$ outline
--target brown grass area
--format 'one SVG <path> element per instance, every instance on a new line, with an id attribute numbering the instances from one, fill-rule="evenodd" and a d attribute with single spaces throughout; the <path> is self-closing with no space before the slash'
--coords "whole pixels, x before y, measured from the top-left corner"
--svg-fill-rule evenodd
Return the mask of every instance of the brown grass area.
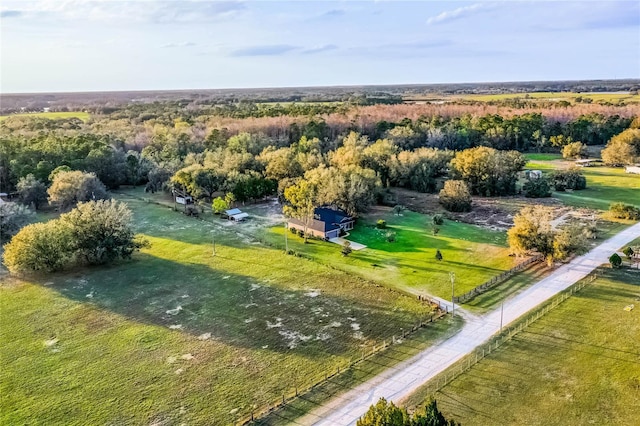
<path id="1" fill-rule="evenodd" d="M 437 213 L 441 213 L 452 219 L 471 224 L 506 230 L 513 224 L 513 216 L 526 205 L 542 205 L 555 207 L 555 212 L 558 217 L 572 209 L 563 206 L 560 200 L 553 198 L 531 199 L 520 196 L 515 196 L 495 198 L 483 197 L 473 197 L 473 206 L 471 212 L 459 213 L 447 212 L 439 203 L 437 194 L 422 193 L 402 188 L 394 188 L 390 190 L 397 199 L 398 204 L 405 205 L 408 209 L 418 212 L 431 215 Z"/>

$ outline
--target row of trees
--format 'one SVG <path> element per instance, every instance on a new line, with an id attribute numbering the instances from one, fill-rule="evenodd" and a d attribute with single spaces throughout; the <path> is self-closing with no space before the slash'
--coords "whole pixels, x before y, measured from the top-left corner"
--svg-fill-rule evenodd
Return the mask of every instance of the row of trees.
<path id="1" fill-rule="evenodd" d="M 531 150 L 549 149 L 558 150 L 570 145 L 567 155 L 574 156 L 584 152 L 577 144 L 603 144 L 627 128 L 639 128 L 640 121 L 616 115 L 584 114 L 565 122 L 550 118 L 539 112 L 510 116 L 496 114 L 428 115 L 396 121 L 382 120 L 369 124 L 363 123 L 365 116 L 354 116 L 350 126 L 337 125 L 328 117 L 315 116 L 291 122 L 282 130 L 272 131 L 245 120 L 236 124 L 213 122 L 206 116 L 192 116 L 190 111 L 169 106 L 164 119 L 150 118 L 143 120 L 126 115 L 97 117 L 87 123 L 77 119 L 55 120 L 13 117 L 0 123 L 0 180 L 13 189 L 19 178 L 31 174 L 44 182 L 57 166 L 66 165 L 73 169 L 94 172 L 107 187 L 114 188 L 122 184 L 137 184 L 147 182 L 149 173 L 157 166 L 172 173 L 185 166 L 187 155 L 228 148 L 232 153 L 246 152 L 256 156 L 267 147 L 293 147 L 303 136 L 310 140 L 317 138 L 316 148 L 322 155 L 337 150 L 343 140 L 340 136 L 355 130 L 373 141 L 386 140 L 387 144 L 372 148 L 387 156 L 390 149 L 397 152 L 428 148 L 461 150 L 478 146 L 487 146 L 499 149 Z M 387 178 L 383 171 L 379 171 L 384 184 Z M 143 110 L 153 105 L 139 105 Z M 403 110 L 411 106 L 397 106 Z M 438 114 L 436 109 L 428 114 Z"/>
<path id="2" fill-rule="evenodd" d="M 71 170 L 66 166 L 61 166 L 52 172 L 49 177 L 51 184 L 48 188 L 45 183 L 38 179 L 32 173 L 18 180 L 17 190 L 21 203 L 37 210 L 48 201 L 53 205 L 64 211 L 80 202 L 92 200 L 101 200 L 107 198 L 107 189 L 94 173 L 88 173 L 76 170 Z"/>

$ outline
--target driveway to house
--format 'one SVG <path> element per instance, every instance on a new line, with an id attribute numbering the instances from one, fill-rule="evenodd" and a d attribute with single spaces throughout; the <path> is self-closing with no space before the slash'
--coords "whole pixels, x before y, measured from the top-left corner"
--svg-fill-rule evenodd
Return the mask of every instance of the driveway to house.
<path id="1" fill-rule="evenodd" d="M 345 241 L 349 241 L 351 245 L 350 244 L 351 249 L 357 251 L 357 250 L 361 250 L 368 247 L 364 245 L 356 242 L 339 237 L 335 238 L 332 238 L 328 241 L 336 244 L 343 245 Z"/>
<path id="2" fill-rule="evenodd" d="M 343 426 L 352 425 L 381 397 L 397 402 L 409 396 L 423 384 L 455 363 L 498 332 L 500 328 L 500 308 L 483 316 L 467 317 L 463 328 L 454 336 L 420 353 L 411 359 L 389 370 L 338 397 L 331 400 L 293 423 L 303 425 Z M 586 276 L 599 266 L 606 262 L 610 255 L 640 235 L 640 222 L 624 230 L 583 255 L 560 267 L 549 276 L 504 303 L 504 315 L 503 322 L 505 326 L 509 324 Z"/>

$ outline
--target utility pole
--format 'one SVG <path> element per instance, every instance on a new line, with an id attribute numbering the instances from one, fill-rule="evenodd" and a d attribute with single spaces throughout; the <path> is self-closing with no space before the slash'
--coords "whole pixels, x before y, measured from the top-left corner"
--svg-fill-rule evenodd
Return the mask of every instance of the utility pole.
<path id="1" fill-rule="evenodd" d="M 452 316 L 454 316 L 455 312 L 454 293 L 455 274 L 454 272 L 450 272 L 449 274 L 451 282 L 452 290 Z"/>
<path id="2" fill-rule="evenodd" d="M 285 251 L 288 255 L 289 252 L 288 245 L 288 234 L 287 236 L 288 230 L 288 224 L 285 220 L 284 226 L 285 230 L 284 234 L 285 240 Z"/>

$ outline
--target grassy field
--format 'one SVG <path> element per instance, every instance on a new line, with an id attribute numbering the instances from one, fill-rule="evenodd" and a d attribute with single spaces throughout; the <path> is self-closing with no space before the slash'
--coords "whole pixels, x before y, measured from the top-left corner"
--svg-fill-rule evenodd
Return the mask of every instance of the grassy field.
<path id="1" fill-rule="evenodd" d="M 587 181 L 587 188 L 583 190 L 570 192 L 554 192 L 553 196 L 562 200 L 565 205 L 589 208 L 600 210 L 608 210 L 610 204 L 614 202 L 622 202 L 635 205 L 640 207 L 640 176 L 626 173 L 623 168 L 601 167 L 587 167 L 582 169 Z M 525 166 L 529 169 L 538 169 L 546 172 L 570 167 L 572 162 L 564 161 L 558 154 L 554 159 L 554 154 L 526 154 L 530 162 Z"/>
<path id="2" fill-rule="evenodd" d="M 83 121 L 88 121 L 90 117 L 89 113 L 79 111 L 75 112 L 49 112 L 27 113 L 20 113 L 8 115 L 0 115 L 0 122 L 10 117 L 32 117 L 52 119 L 57 119 L 78 118 Z"/>
<path id="3" fill-rule="evenodd" d="M 374 212 L 359 219 L 349 238 L 368 247 L 364 250 L 354 251 L 347 257 L 340 255 L 341 246 L 324 241 L 312 240 L 306 245 L 299 236 L 290 235 L 288 247 L 319 261 L 395 288 L 415 294 L 429 293 L 446 298 L 451 298 L 451 287 L 449 272 L 456 273 L 456 294 L 463 293 L 514 266 L 519 260 L 509 256 L 505 233 L 463 223 L 447 220 L 435 237 L 432 233 L 430 216 L 408 211 L 399 216 L 394 215 L 389 208 L 377 208 Z M 276 244 L 284 244 L 284 229 L 280 226 L 268 228 L 263 238 Z M 381 230 L 374 226 L 379 218 L 387 221 L 387 229 Z M 388 231 L 396 234 L 396 242 L 387 242 L 385 235 Z M 443 260 L 438 262 L 435 258 L 437 248 L 442 252 Z"/>
<path id="4" fill-rule="evenodd" d="M 0 277 L 2 324 L 0 331 L 2 366 L 0 373 L 0 424 L 227 424 L 254 407 L 270 403 L 299 383 L 335 369 L 374 345 L 390 338 L 431 312 L 431 308 L 411 298 L 337 270 L 264 246 L 244 236 L 235 225 L 211 224 L 123 195 L 117 195 L 133 209 L 137 230 L 153 244 L 129 262 L 24 280 Z M 446 327 L 433 327 L 429 339 L 436 339 Z M 212 257 L 211 230 L 216 234 L 216 257 Z"/>
<path id="5" fill-rule="evenodd" d="M 640 280 L 640 272 L 629 269 L 607 269 L 600 269 L 601 276 L 597 280 L 534 323 L 468 371 L 454 380 L 435 395 L 439 406 L 447 416 L 451 416 L 466 426 L 487 425 L 636 424 L 640 414 Z M 636 308 L 629 312 L 622 308 L 634 303 Z"/>
<path id="6" fill-rule="evenodd" d="M 277 410 L 262 418 L 256 424 L 263 426 L 270 425 L 288 425 L 297 419 L 314 420 L 309 412 L 326 402 L 329 397 L 334 398 L 347 391 L 373 378 L 384 371 L 395 369 L 399 363 L 412 357 L 435 343 L 435 339 L 443 339 L 453 335 L 463 325 L 460 317 L 452 317 L 448 315 L 430 326 L 438 331 L 434 333 L 430 328 L 421 329 L 417 332 L 408 336 L 399 344 L 395 344 L 360 363 L 354 367 L 333 378 Z"/>
<path id="7" fill-rule="evenodd" d="M 530 99 L 551 100 L 558 101 L 562 100 L 574 102 L 577 97 L 590 98 L 595 102 L 602 101 L 617 103 L 621 101 L 628 102 L 640 102 L 640 94 L 632 95 L 627 92 L 615 93 L 601 93 L 597 92 L 587 93 L 559 92 L 533 92 L 529 93 L 521 93 L 515 94 L 511 93 L 486 95 L 466 95 L 462 98 L 467 99 L 481 101 L 494 101 L 518 98 L 523 99 L 527 97 Z"/>
<path id="8" fill-rule="evenodd" d="M 533 265 L 529 268 L 516 274 L 508 279 L 492 288 L 488 291 L 477 296 L 462 305 L 464 308 L 472 312 L 482 314 L 498 307 L 501 302 L 516 295 L 543 278 L 554 270 L 548 266 L 544 262 L 540 262 Z"/>

